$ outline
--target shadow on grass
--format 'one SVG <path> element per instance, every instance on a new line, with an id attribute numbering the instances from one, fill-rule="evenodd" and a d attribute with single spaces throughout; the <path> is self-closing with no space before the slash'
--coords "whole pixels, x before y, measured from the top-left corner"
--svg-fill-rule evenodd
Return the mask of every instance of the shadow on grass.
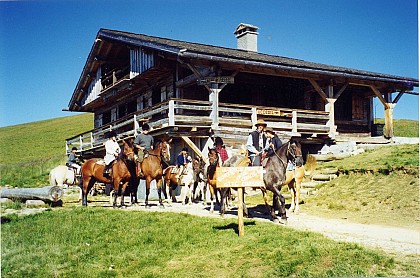
<path id="1" fill-rule="evenodd" d="M 238 223 L 230 223 L 230 224 L 221 226 L 214 226 L 213 229 L 216 230 L 231 230 L 231 229 L 235 231 L 235 233 L 239 235 Z M 256 225 L 256 222 L 254 221 L 247 221 L 249 222 L 244 222 L 244 226 L 252 226 Z"/>

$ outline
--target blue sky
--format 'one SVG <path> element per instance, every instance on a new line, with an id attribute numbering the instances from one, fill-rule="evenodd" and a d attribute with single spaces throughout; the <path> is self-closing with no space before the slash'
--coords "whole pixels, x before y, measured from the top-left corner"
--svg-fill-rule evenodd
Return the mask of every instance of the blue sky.
<path id="1" fill-rule="evenodd" d="M 247 1 L 149 0 L 127 1 L 106 0 L 64 1 L 43 0 L 39 1 L 0 1 L 0 126 L 7 126 L 76 114 L 61 111 L 67 107 L 99 28 L 106 28 L 211 45 L 236 48 L 236 39 L 233 32 L 239 23 L 249 23 L 259 27 L 258 52 L 301 59 L 309 61 L 370 71 L 418 78 L 418 9 L 416 0 L 299 0 Z M 419 100 L 418 96 L 403 95 L 393 112 L 396 119 L 419 119 Z M 383 117 L 383 107 L 377 100 L 374 104 L 377 117 Z"/>

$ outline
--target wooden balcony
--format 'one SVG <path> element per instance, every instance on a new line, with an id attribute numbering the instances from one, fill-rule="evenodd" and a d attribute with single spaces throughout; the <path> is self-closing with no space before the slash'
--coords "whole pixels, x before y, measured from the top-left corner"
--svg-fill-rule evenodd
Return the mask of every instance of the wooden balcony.
<path id="1" fill-rule="evenodd" d="M 126 138 L 135 138 L 143 122 L 147 122 L 152 128 L 151 134 L 155 136 L 162 136 L 179 137 L 183 136 L 198 137 L 205 137 L 213 135 L 240 140 L 244 140 L 249 133 L 257 119 L 262 118 L 267 122 L 269 128 L 274 130 L 281 136 L 288 137 L 292 136 L 317 137 L 330 138 L 331 129 L 328 125 L 329 117 L 328 112 L 274 107 L 268 107 L 220 103 L 215 110 L 212 102 L 186 99 L 171 99 L 143 110 L 128 115 L 116 121 L 112 122 L 90 131 L 77 135 L 66 140 L 66 153 L 70 152 L 73 146 L 84 152 L 102 149 L 105 141 L 107 132 L 113 130 L 117 132 L 119 139 Z"/>

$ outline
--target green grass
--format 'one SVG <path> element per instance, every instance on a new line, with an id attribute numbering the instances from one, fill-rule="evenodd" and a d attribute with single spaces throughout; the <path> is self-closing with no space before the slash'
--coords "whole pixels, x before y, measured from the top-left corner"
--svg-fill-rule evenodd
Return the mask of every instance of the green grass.
<path id="1" fill-rule="evenodd" d="M 399 119 L 401 120 L 394 120 L 394 136 L 399 137 L 419 137 L 419 121 Z M 384 124 L 384 119 L 382 118 L 377 118 L 376 120 L 375 118 L 375 123 L 382 124 Z"/>
<path id="2" fill-rule="evenodd" d="M 80 115 L 60 118 L 7 127 L 0 128 L 0 186 L 8 185 L 20 187 L 37 187 L 47 185 L 49 171 L 56 166 L 66 162 L 65 147 L 65 139 L 86 131 L 93 128 L 93 114 L 82 114 Z"/>
<path id="3" fill-rule="evenodd" d="M 402 263 L 380 252 L 366 249 L 356 244 L 335 242 L 319 234 L 293 230 L 284 226 L 245 220 L 246 235 L 242 238 L 238 238 L 236 219 L 224 219 L 204 218 L 183 214 L 116 210 L 90 207 L 89 208 L 55 209 L 41 214 L 22 217 L 13 216 L 8 223 L 2 224 L 2 277 L 334 277 L 365 276 L 418 276 L 420 273 L 414 264 Z"/>

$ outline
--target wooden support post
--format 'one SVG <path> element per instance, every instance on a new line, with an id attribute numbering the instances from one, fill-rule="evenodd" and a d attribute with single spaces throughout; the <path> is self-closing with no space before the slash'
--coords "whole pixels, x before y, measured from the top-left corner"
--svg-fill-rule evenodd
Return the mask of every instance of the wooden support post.
<path id="1" fill-rule="evenodd" d="M 325 106 L 325 111 L 328 112 L 329 112 L 329 119 L 327 123 L 327 125 L 329 128 L 329 136 L 333 139 L 335 138 L 336 132 L 335 119 L 334 104 L 336 100 L 337 99 L 331 98 L 327 98 L 328 103 Z"/>
<path id="2" fill-rule="evenodd" d="M 297 123 L 297 111 L 293 110 L 292 113 L 292 132 L 296 133 L 298 132 Z"/>
<path id="3" fill-rule="evenodd" d="M 385 114 L 384 112 L 385 118 L 385 126 L 384 137 L 389 139 L 394 137 L 393 124 L 393 110 L 396 104 L 394 103 L 387 103 L 387 108 L 385 108 Z"/>
<path id="4" fill-rule="evenodd" d="M 244 187 L 238 187 L 238 227 L 238 233 L 239 237 L 243 237 L 244 235 L 244 220 L 243 205 L 244 201 L 243 197 Z"/>
<path id="5" fill-rule="evenodd" d="M 169 106 L 168 110 L 169 110 L 168 112 L 169 126 L 175 126 L 175 117 L 174 100 L 169 100 L 168 106 Z"/>
<path id="6" fill-rule="evenodd" d="M 254 126 L 257 122 L 258 118 L 257 120 L 257 111 L 256 107 L 252 107 L 254 108 L 251 108 L 252 114 L 251 113 L 251 118 L 252 126 Z"/>
<path id="7" fill-rule="evenodd" d="M 209 96 L 209 100 L 211 103 L 212 109 L 210 115 L 211 120 L 212 118 L 212 128 L 214 129 L 218 127 L 219 123 L 219 92 L 222 90 L 218 88 L 217 89 L 211 88 L 211 92 Z"/>

